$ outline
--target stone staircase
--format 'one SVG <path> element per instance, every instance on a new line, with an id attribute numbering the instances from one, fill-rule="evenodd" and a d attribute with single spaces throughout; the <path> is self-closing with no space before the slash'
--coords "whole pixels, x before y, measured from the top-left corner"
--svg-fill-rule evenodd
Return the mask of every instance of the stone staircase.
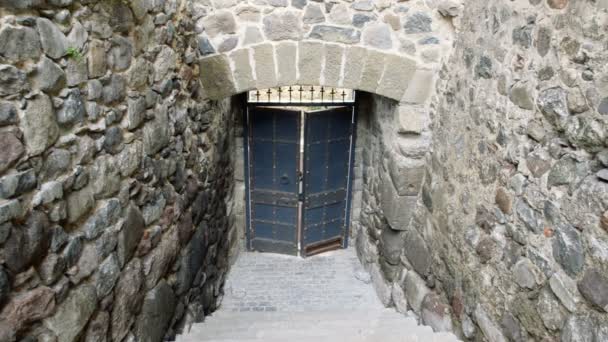
<path id="1" fill-rule="evenodd" d="M 190 332 L 177 338 L 175 342 L 247 342 L 251 341 L 278 342 L 331 342 L 341 341 L 356 342 L 455 342 L 459 340 L 451 333 L 434 333 L 429 326 L 419 326 L 414 317 L 407 317 L 389 308 L 384 310 L 374 311 L 291 312 L 218 312 L 208 317 L 204 323 L 192 325 Z"/>
<path id="2" fill-rule="evenodd" d="M 362 269 L 353 249 L 332 252 L 304 259 L 273 254 L 242 253 L 229 273 L 224 289 L 225 295 L 218 310 L 205 318 L 205 322 L 193 324 L 188 331 L 176 338 L 176 342 L 251 342 L 255 341 L 274 342 L 334 341 L 363 342 L 454 342 L 459 340 L 451 333 L 434 333 L 430 327 L 418 325 L 414 314 L 405 315 L 392 308 L 385 308 L 380 302 L 370 282 L 369 274 Z"/>

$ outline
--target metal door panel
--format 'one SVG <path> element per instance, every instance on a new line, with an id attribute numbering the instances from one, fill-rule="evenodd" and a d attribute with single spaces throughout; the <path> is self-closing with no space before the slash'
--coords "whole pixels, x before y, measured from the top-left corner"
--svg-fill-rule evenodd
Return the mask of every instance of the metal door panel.
<path id="1" fill-rule="evenodd" d="M 258 251 L 291 254 L 297 254 L 298 250 L 297 230 L 298 226 L 298 198 L 299 188 L 298 179 L 300 120 L 300 112 L 281 109 L 257 107 L 249 109 L 249 145 L 250 181 L 249 185 L 250 199 L 250 248 Z"/>
<path id="2" fill-rule="evenodd" d="M 346 239 L 347 229 L 345 220 L 348 204 L 349 185 L 353 123 L 353 110 L 350 106 L 306 113 L 305 124 L 304 194 L 302 233 L 302 249 L 304 255 L 310 255 L 318 252 L 343 246 Z"/>

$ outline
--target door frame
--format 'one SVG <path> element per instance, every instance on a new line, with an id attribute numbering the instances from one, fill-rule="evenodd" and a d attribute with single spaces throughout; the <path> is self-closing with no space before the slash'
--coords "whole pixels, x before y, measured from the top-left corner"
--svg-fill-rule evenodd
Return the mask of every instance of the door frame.
<path id="1" fill-rule="evenodd" d="M 338 101 L 330 102 L 257 102 L 253 103 L 248 101 L 247 96 L 243 96 L 243 130 L 242 134 L 244 153 L 245 202 L 246 220 L 246 249 L 252 252 L 252 231 L 253 227 L 252 223 L 251 202 L 251 177 L 250 170 L 251 166 L 250 139 L 250 132 L 251 126 L 250 121 L 251 109 L 258 107 L 286 107 L 286 109 L 297 107 L 323 107 L 327 109 L 341 107 L 347 107 L 351 108 L 352 112 L 351 134 L 348 179 L 346 200 L 345 219 L 346 231 L 342 243 L 342 248 L 347 248 L 349 244 L 349 239 L 352 229 L 352 222 L 351 217 L 355 152 L 357 133 L 357 124 L 359 112 L 358 99 L 357 92 L 354 93 L 352 102 L 342 102 Z M 298 223 L 296 232 L 298 241 L 297 245 L 298 256 L 306 257 L 303 250 L 301 234 L 302 232 L 302 217 L 300 217 L 303 210 L 299 208 L 298 213 Z M 304 188 L 300 194 L 299 207 L 302 207 L 303 193 Z M 302 115 L 303 122 L 303 126 L 306 126 L 305 115 Z M 299 160 L 305 156 L 300 151 Z"/>

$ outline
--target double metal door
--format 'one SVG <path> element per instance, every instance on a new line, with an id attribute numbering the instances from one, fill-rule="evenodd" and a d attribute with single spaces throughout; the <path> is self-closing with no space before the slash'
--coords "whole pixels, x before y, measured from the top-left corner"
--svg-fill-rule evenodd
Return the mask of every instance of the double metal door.
<path id="1" fill-rule="evenodd" d="M 348 237 L 352 155 L 353 150 L 354 110 L 352 106 L 305 112 L 278 108 L 252 106 L 248 112 L 248 216 L 249 220 L 248 238 L 249 248 L 258 251 L 307 256 L 346 246 Z"/>

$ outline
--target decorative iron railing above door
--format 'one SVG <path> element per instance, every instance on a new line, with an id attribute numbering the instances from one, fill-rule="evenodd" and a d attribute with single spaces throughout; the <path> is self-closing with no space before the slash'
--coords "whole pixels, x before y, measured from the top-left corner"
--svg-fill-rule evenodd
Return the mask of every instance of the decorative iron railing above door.
<path id="1" fill-rule="evenodd" d="M 255 104 L 271 104 L 294 105 L 336 105 L 353 104 L 355 101 L 355 91 L 351 89 L 329 87 L 317 86 L 300 86 L 279 87 L 266 89 L 255 90 L 248 92 L 248 103 Z"/>

